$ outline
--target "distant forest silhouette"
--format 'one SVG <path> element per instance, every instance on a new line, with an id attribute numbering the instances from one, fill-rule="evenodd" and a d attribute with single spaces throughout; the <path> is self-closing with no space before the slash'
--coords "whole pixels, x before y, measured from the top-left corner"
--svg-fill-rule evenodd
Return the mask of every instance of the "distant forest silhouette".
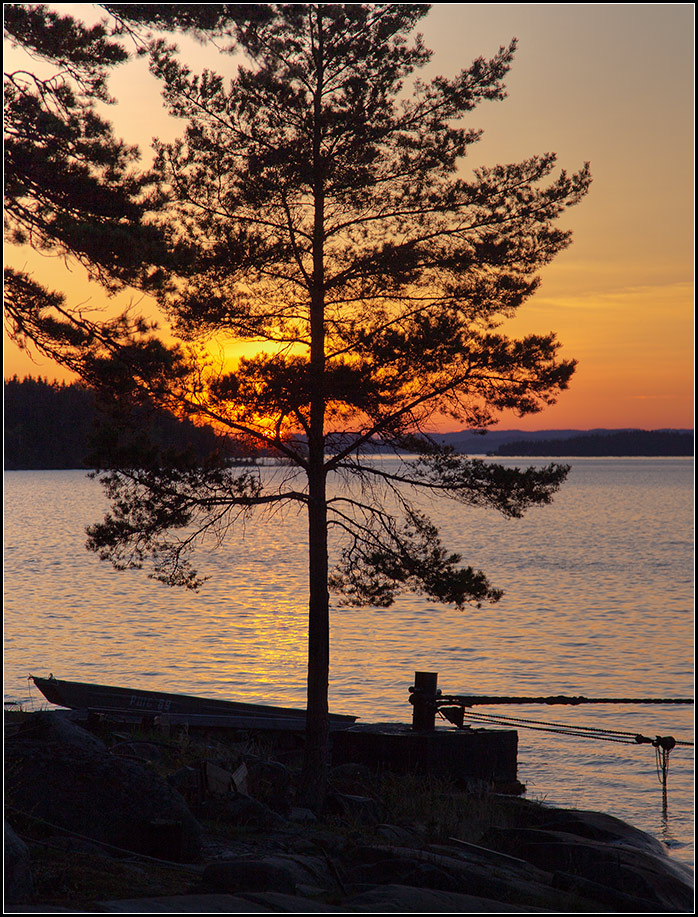
<path id="1" fill-rule="evenodd" d="M 9 470 L 94 468 L 96 452 L 99 446 L 99 431 L 104 429 L 105 420 L 97 409 L 95 392 L 81 383 L 60 383 L 32 377 L 19 378 L 15 376 L 4 383 L 4 467 Z M 196 455 L 203 457 L 214 451 L 220 442 L 213 431 L 176 418 L 161 411 L 148 414 L 148 433 L 150 441 L 159 447 L 192 448 Z"/>
<path id="2" fill-rule="evenodd" d="M 564 439 L 524 440 L 509 442 L 500 446 L 493 454 L 499 456 L 539 456 L 554 457 L 591 456 L 607 457 L 634 456 L 689 456 L 694 454 L 694 437 L 691 432 L 667 430 L 652 431 L 638 430 L 623 430 L 581 435 Z"/>
<path id="3" fill-rule="evenodd" d="M 4 384 L 4 466 L 9 470 L 90 468 L 95 466 L 94 457 L 98 414 L 93 391 L 81 383 L 60 383 L 32 377 L 19 378 L 15 376 Z M 502 444 L 490 454 L 500 456 L 688 456 L 694 453 L 694 433 L 685 431 L 659 431 L 623 430 L 597 432 L 557 439 L 513 440 Z M 189 445 L 202 457 L 214 451 L 219 442 L 212 431 L 159 412 L 149 424 L 150 437 L 160 445 L 181 448 Z"/>

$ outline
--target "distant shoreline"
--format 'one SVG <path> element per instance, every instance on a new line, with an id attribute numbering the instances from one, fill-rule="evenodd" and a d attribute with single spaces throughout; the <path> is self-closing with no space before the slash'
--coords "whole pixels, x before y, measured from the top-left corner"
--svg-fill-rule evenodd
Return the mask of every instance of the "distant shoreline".
<path id="1" fill-rule="evenodd" d="M 685 457 L 694 455 L 694 437 L 692 432 L 666 431 L 639 431 L 628 431 L 609 432 L 577 436 L 562 440 L 522 440 L 500 445 L 494 454 L 498 456 L 609 457 Z"/>
<path id="2" fill-rule="evenodd" d="M 587 431 L 573 430 L 547 430 L 528 433 L 523 431 L 493 431 L 482 434 L 465 431 L 458 433 L 444 434 L 436 438 L 444 444 L 452 446 L 457 452 L 484 454 L 493 457 L 684 457 L 694 456 L 694 431 L 685 429 L 645 430 L 634 429 L 618 430 L 596 429 Z"/>
<path id="3" fill-rule="evenodd" d="M 5 470 L 49 470 L 88 469 L 95 458 L 88 458 L 93 452 L 96 415 L 93 392 L 81 385 L 57 385 L 38 379 L 6 380 L 4 390 L 4 452 Z M 694 452 L 694 431 L 689 429 L 625 430 L 599 428 L 588 430 L 543 430 L 530 432 L 519 430 L 463 431 L 431 434 L 434 440 L 465 455 L 503 457 L 661 456 L 692 456 Z M 156 443 L 184 448 L 190 443 L 199 455 L 205 456 L 216 449 L 218 443 L 214 432 L 162 415 L 151 419 L 151 435 Z M 256 455 L 238 454 L 236 460 L 255 461 Z M 378 442 L 372 447 L 377 455 L 387 453 Z M 340 435 L 334 439 L 344 447 L 348 442 Z M 327 445 L 328 451 L 332 452 L 333 438 L 330 433 Z"/>

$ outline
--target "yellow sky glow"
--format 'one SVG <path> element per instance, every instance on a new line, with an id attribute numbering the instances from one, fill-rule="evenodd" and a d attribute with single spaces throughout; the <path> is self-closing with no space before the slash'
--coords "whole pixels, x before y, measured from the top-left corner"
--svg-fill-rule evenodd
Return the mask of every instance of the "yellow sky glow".
<path id="1" fill-rule="evenodd" d="M 572 172 L 588 159 L 595 179 L 588 197 L 565 215 L 563 226 L 574 231 L 574 244 L 542 272 L 542 285 L 508 328 L 518 334 L 555 331 L 564 346 L 563 355 L 579 360 L 578 371 L 556 405 L 528 418 L 504 417 L 498 427 L 524 430 L 607 427 L 693 427 L 693 345 L 694 5 L 667 4 L 436 4 L 421 25 L 425 42 L 435 53 L 422 77 L 453 74 L 479 56 L 490 56 L 516 36 L 520 46 L 507 81 L 508 99 L 483 105 L 472 114 L 470 124 L 486 132 L 464 164 L 464 171 L 555 150 L 561 166 Z M 182 127 L 161 114 L 157 85 L 141 59 L 118 70 L 109 86 L 120 102 L 108 112 L 120 136 L 141 146 L 146 160 L 152 134 L 174 139 Z M 6 263 L 33 271 L 38 280 L 67 292 L 70 303 L 87 301 L 98 308 L 106 299 L 100 287 L 87 285 L 80 267 L 67 271 L 61 260 L 7 247 Z M 32 361 L 5 339 L 4 360 L 5 377 L 29 374 L 61 379 L 67 377 L 49 360 Z M 200 46 L 185 41 L 193 67 L 211 65 L 210 55 Z M 54 4 L 86 19 L 90 4 Z M 138 295 L 120 296 L 113 308 L 138 300 Z"/>

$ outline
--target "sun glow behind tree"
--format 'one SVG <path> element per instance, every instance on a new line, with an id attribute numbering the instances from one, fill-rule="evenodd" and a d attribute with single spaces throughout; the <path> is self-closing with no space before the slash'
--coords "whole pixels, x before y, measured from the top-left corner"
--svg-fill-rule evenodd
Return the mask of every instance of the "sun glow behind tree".
<path id="1" fill-rule="evenodd" d="M 501 591 L 442 545 L 437 528 L 409 496 L 415 490 L 519 516 L 531 505 L 548 503 L 567 473 L 561 465 L 521 471 L 465 458 L 438 446 L 427 432 L 445 414 L 464 427 L 486 428 L 506 409 L 529 415 L 554 402 L 574 372 L 574 361 L 560 359 L 554 334 L 508 338 L 501 327 L 538 288 L 537 272 L 569 244 L 571 234 L 554 223 L 589 190 L 589 167 L 568 175 L 550 154 L 476 171 L 466 180 L 458 166 L 480 133 L 463 122 L 481 102 L 501 100 L 516 43 L 475 61 L 452 79 L 414 79 L 431 56 L 414 30 L 428 9 L 418 5 L 114 5 L 105 7 L 139 38 L 144 24 L 165 28 L 191 27 L 246 54 L 231 80 L 209 70 L 194 74 L 162 37 L 146 43 L 152 71 L 162 83 L 166 107 L 185 126 L 182 139 L 157 143 L 153 172 L 133 179 L 133 221 L 118 222 L 120 240 L 144 240 L 124 262 L 119 245 L 90 248 L 50 200 L 48 214 L 58 214 L 48 243 L 85 259 L 111 283 L 126 282 L 153 294 L 179 342 L 173 345 L 135 314 L 104 322 L 78 314 L 27 278 L 14 278 L 12 313 L 17 330 L 96 387 L 126 425 L 131 406 L 150 403 L 196 422 L 212 424 L 277 455 L 289 469 L 270 483 L 262 476 L 230 467 L 222 454 L 207 462 L 123 444 L 105 453 L 102 479 L 113 510 L 90 530 L 90 547 L 119 568 L 152 564 L 155 577 L 176 585 L 198 586 L 197 574 L 187 563 L 187 551 L 199 538 L 220 540 L 229 526 L 258 508 L 290 504 L 307 511 L 309 538 L 309 603 L 307 793 L 321 798 L 328 751 L 329 588 L 352 604 L 391 605 L 400 589 L 420 590 L 433 601 L 466 604 L 498 601 Z M 201 347 L 232 339 L 266 345 L 231 368 L 200 357 Z M 401 458 L 397 472 L 364 460 L 376 444 Z M 342 556 L 334 574 L 328 567 L 328 534 L 338 535 Z M 328 480 L 335 475 L 353 478 L 359 488 L 328 492 Z M 101 220 L 78 210 L 81 228 Z M 16 201 L 38 199 L 20 184 Z M 106 150 L 118 149 L 109 133 L 101 133 Z"/>
<path id="2" fill-rule="evenodd" d="M 515 34 L 520 40 L 515 65 L 507 78 L 507 98 L 503 104 L 479 107 L 472 123 L 485 133 L 461 167 L 465 176 L 472 165 L 525 158 L 537 150 L 554 149 L 563 163 L 576 163 L 580 152 L 594 164 L 595 193 L 562 224 L 575 230 L 575 243 L 545 270 L 542 286 L 510 327 L 520 334 L 556 329 L 567 350 L 580 364 L 570 391 L 543 414 L 519 421 L 511 412 L 502 414 L 497 428 L 691 428 L 693 420 L 693 238 L 692 197 L 685 194 L 693 173 L 692 138 L 693 86 L 693 8 L 686 5 L 589 6 L 564 4 L 468 5 L 436 4 L 421 24 L 427 45 L 436 53 L 421 75 L 451 74 L 482 52 L 490 53 Z M 156 79 L 149 75 L 147 58 L 133 58 L 110 73 L 109 88 L 118 103 L 101 111 L 114 125 L 116 135 L 139 145 L 144 166 L 151 162 L 151 136 L 176 139 L 181 127 L 162 110 Z M 60 258 L 40 257 L 26 248 L 5 254 L 11 264 L 24 267 L 50 287 L 70 294 L 70 300 L 102 309 L 103 291 L 86 283 L 74 263 L 66 270 Z M 75 376 L 33 351 L 34 363 L 5 338 L 6 375 L 40 374 L 68 380 Z M 181 31 L 175 39 L 193 71 L 212 65 L 211 50 Z M 93 25 L 105 12 L 93 4 L 62 4 L 55 8 Z M 639 126 L 647 120 L 655 126 L 642 144 L 636 142 Z M 224 347 L 229 356 L 250 352 L 231 342 Z M 453 422 L 444 417 L 438 429 L 454 430 Z M 6 41 L 6 67 L 16 54 Z M 38 60 L 24 60 L 25 69 L 39 68 Z M 116 296 L 115 303 L 128 304 L 129 296 Z M 141 297 L 141 309 L 156 314 Z M 665 168 L 668 150 L 672 168 Z M 580 38 L 570 45 L 570 33 Z M 661 182 L 647 181 L 660 174 Z"/>

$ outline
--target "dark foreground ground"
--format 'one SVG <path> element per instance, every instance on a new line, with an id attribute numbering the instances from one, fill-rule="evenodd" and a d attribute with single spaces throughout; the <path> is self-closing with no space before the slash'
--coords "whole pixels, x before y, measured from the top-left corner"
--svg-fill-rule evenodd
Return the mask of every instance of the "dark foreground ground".
<path id="1" fill-rule="evenodd" d="M 443 780 L 375 773 L 364 767 L 346 765 L 333 769 L 327 808 L 319 818 L 297 804 L 295 749 L 264 746 L 258 741 L 137 733 L 103 726 L 88 732 L 58 713 L 39 713 L 6 727 L 5 913 L 65 911 L 75 913 L 486 913 L 532 912 L 577 913 L 693 913 L 692 872 L 669 858 L 660 842 L 614 818 L 599 813 L 557 809 L 481 789 L 467 791 Z"/>

